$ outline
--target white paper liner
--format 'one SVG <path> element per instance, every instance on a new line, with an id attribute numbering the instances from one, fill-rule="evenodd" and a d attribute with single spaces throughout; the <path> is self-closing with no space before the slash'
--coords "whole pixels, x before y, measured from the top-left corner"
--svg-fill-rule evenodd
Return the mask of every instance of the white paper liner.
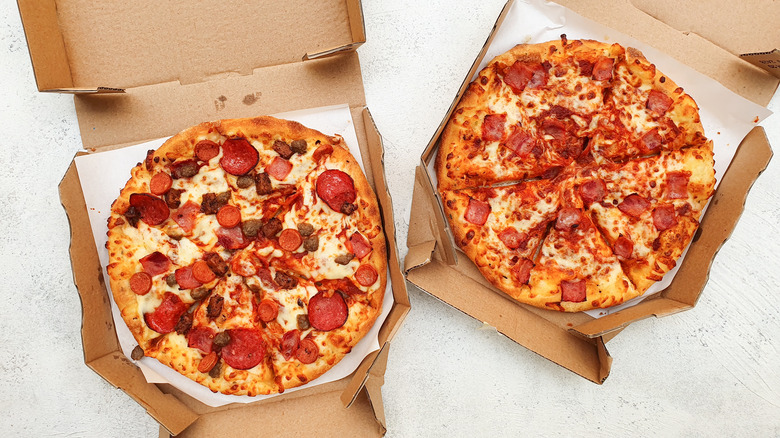
<path id="1" fill-rule="evenodd" d="M 700 109 L 700 117 L 706 136 L 714 142 L 716 188 L 731 162 L 742 139 L 761 121 L 773 113 L 769 110 L 734 93 L 716 81 L 700 73 L 647 44 L 581 16 L 560 5 L 540 0 L 518 0 L 510 8 L 472 79 L 495 57 L 506 52 L 516 45 L 540 43 L 560 39 L 561 34 L 566 34 L 568 40 L 591 39 L 639 49 L 651 63 L 694 98 Z M 596 318 L 619 311 L 637 304 L 647 297 L 661 291 L 670 285 L 687 253 L 687 247 L 675 267 L 666 274 L 663 279 L 652 286 L 641 296 L 611 308 L 586 311 L 588 315 Z M 434 185 L 438 184 L 433 166 L 434 160 L 428 164 L 428 172 L 432 177 Z"/>
<path id="2" fill-rule="evenodd" d="M 106 267 L 108 263 L 108 252 L 105 246 L 107 239 L 107 221 L 110 215 L 111 205 L 130 177 L 130 169 L 146 157 L 146 151 L 160 147 L 168 138 L 163 138 L 120 149 L 75 157 L 75 161 L 104 278 L 108 278 Z M 350 151 L 364 171 L 361 153 L 350 109 L 346 104 L 283 113 L 274 115 L 279 118 L 296 121 L 327 135 L 337 134 L 342 136 Z M 249 403 L 280 395 L 239 396 L 216 393 L 182 375 L 153 358 L 145 357 L 136 362 L 149 383 L 168 383 L 203 403 L 214 407 L 232 403 Z M 388 271 L 382 312 L 366 336 L 337 364 L 323 375 L 303 386 L 286 390 L 285 393 L 303 389 L 341 379 L 353 373 L 368 354 L 379 349 L 378 333 L 394 302 Z M 137 343 L 121 317 L 110 289 L 110 284 L 106 282 L 111 304 L 114 323 L 123 352 L 128 358 Z"/>

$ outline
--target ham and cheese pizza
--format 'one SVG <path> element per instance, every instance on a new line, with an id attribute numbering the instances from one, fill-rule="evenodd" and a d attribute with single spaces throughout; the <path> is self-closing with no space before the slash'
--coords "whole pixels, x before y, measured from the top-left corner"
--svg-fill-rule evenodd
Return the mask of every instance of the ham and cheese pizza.
<path id="1" fill-rule="evenodd" d="M 713 193 L 715 181 L 712 142 L 705 137 L 694 100 L 635 49 L 588 40 L 569 41 L 563 34 L 560 41 L 519 45 L 492 60 L 465 92 L 443 131 L 435 163 L 438 190 L 456 242 L 492 284 L 522 303 L 564 311 L 578 311 L 609 307 L 642 294 L 672 268 L 696 232 L 700 215 Z"/>
<path id="2" fill-rule="evenodd" d="M 126 323 L 138 343 L 132 359 L 151 356 L 211 390 L 234 395 L 253 395 L 277 393 L 307 383 L 336 365 L 368 331 L 380 313 L 387 279 L 386 247 L 377 200 L 360 168 L 340 136 L 327 136 L 294 122 L 266 117 L 202 123 L 173 136 L 132 170 L 131 177 L 112 206 L 108 227 L 109 274 L 112 293 Z"/>

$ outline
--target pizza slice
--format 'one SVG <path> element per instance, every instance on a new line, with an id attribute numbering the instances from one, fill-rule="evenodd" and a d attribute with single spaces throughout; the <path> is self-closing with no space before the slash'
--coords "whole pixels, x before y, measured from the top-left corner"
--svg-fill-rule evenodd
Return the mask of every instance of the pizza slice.
<path id="1" fill-rule="evenodd" d="M 676 265 L 676 261 L 692 239 L 702 212 L 713 192 L 715 183 L 711 141 L 703 146 L 662 153 L 656 156 L 613 166 L 603 166 L 589 178 L 584 178 L 578 185 L 579 194 L 629 276 L 639 291 L 644 291 Z"/>

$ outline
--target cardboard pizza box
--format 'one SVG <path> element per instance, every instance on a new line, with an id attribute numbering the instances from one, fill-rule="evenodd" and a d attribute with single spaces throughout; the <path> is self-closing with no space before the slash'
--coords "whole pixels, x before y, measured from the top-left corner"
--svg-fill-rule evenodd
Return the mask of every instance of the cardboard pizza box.
<path id="1" fill-rule="evenodd" d="M 752 184 L 771 159 L 772 151 L 761 127 L 756 127 L 745 137 L 725 175 L 717 175 L 721 181 L 679 272 L 669 287 L 635 306 L 597 319 L 583 313 L 570 314 L 541 309 L 518 303 L 492 287 L 467 257 L 457 253 L 427 166 L 435 157 L 438 139 L 451 113 L 479 66 L 491 41 L 505 19 L 514 0 L 506 4 L 447 112 L 421 157 L 421 164 L 417 166 L 404 270 L 408 280 L 416 286 L 469 315 L 492 326 L 512 340 L 593 382 L 602 383 L 610 373 L 612 359 L 604 344 L 628 325 L 645 318 L 666 316 L 693 308 L 708 279 L 709 267 L 718 250 L 731 233 L 743 209 L 746 196 Z M 745 1 L 736 9 L 724 0 L 705 3 L 674 0 L 634 0 L 610 1 L 560 0 L 559 3 L 579 14 L 648 44 L 717 81 L 736 93 L 761 106 L 768 104 L 780 81 L 766 69 L 742 60 L 738 55 L 751 52 L 771 53 L 780 40 L 780 30 L 774 24 L 773 17 L 780 16 L 780 5 L 760 0 Z"/>
<path id="2" fill-rule="evenodd" d="M 366 105 L 359 60 L 355 49 L 366 40 L 360 0 L 327 0 L 319 2 L 288 2 L 281 0 L 250 2 L 235 0 L 189 2 L 56 0 L 17 0 L 39 91 L 73 93 L 84 148 L 90 152 L 118 148 L 172 135 L 202 121 L 253 116 L 348 103 L 369 181 L 377 193 L 388 243 L 388 257 L 394 304 L 379 332 L 380 349 L 366 357 L 356 371 L 347 378 L 249 404 L 232 404 L 218 408 L 208 407 L 167 384 L 148 384 L 139 369 L 121 353 L 114 328 L 107 292 L 90 227 L 76 167 L 72 163 L 60 184 L 60 198 L 70 220 L 73 273 L 83 307 L 82 335 L 85 364 L 133 398 L 161 425 L 161 435 L 195 436 L 265 435 L 329 435 L 382 436 L 386 428 L 381 392 L 390 342 L 410 308 L 396 243 L 392 205 L 384 174 L 382 141 Z M 282 418 L 292 419 L 291 412 L 306 412 L 306 421 L 278 421 Z"/>

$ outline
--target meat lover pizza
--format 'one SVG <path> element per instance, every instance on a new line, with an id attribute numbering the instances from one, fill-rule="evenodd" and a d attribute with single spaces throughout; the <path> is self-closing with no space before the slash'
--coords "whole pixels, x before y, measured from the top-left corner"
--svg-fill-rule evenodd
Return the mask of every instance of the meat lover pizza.
<path id="1" fill-rule="evenodd" d="M 108 225 L 109 276 L 112 292 L 123 318 L 138 343 L 132 359 L 150 356 L 213 391 L 237 395 L 273 394 L 310 382 L 338 363 L 369 330 L 381 311 L 387 278 L 386 245 L 376 198 L 359 166 L 340 136 L 327 136 L 294 122 L 264 116 L 199 124 L 172 137 L 132 170 L 131 177 L 113 204 Z"/>
<path id="2" fill-rule="evenodd" d="M 520 302 L 565 312 L 610 307 L 642 294 L 674 266 L 696 231 L 702 211 L 713 193 L 715 181 L 712 142 L 705 137 L 695 101 L 635 49 L 588 40 L 568 40 L 563 34 L 560 41 L 519 45 L 492 60 L 470 84 L 443 131 L 435 164 L 439 194 L 456 243 L 493 285 Z"/>

